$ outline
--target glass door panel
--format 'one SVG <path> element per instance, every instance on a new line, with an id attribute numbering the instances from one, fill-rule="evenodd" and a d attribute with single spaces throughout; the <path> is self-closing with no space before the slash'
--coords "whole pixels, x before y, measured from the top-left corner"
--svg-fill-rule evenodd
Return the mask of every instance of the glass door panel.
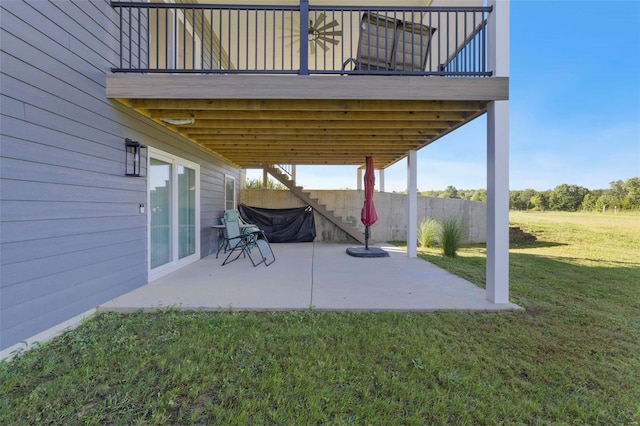
<path id="1" fill-rule="evenodd" d="M 196 252 L 196 191 L 195 170 L 179 165 L 178 170 L 178 222 L 179 226 L 178 233 L 178 242 L 179 240 L 178 255 L 179 259 L 192 255 Z"/>
<path id="2" fill-rule="evenodd" d="M 149 196 L 150 206 L 150 265 L 151 269 L 171 262 L 172 243 L 171 232 L 172 191 L 171 164 L 165 162 L 151 157 L 149 170 L 150 188 Z"/>

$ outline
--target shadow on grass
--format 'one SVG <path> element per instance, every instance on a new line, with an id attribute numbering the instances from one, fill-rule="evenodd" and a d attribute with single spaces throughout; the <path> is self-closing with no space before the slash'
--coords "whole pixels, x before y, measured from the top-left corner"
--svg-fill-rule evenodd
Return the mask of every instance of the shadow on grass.
<path id="1" fill-rule="evenodd" d="M 548 309 L 594 309 L 615 315 L 617 311 L 637 312 L 640 308 L 640 262 L 625 262 L 567 257 L 553 257 L 529 253 L 521 253 L 516 250 L 509 253 L 511 300 L 528 309 L 544 306 Z M 483 288 L 486 286 L 486 251 L 483 245 L 464 246 L 457 258 L 443 257 L 433 249 L 419 251 L 420 257 Z"/>
<path id="2" fill-rule="evenodd" d="M 538 248 L 546 248 L 553 247 L 566 246 L 569 244 L 565 243 L 543 241 L 535 241 L 531 242 L 510 242 L 510 249 L 522 249 L 529 248 L 533 249 Z"/>

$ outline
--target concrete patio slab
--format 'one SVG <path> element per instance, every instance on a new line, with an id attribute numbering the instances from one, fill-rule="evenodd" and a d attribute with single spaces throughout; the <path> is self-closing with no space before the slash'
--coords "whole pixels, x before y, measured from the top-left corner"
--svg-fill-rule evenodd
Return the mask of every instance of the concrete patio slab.
<path id="1" fill-rule="evenodd" d="M 488 311 L 522 309 L 514 304 L 495 304 L 487 300 L 484 290 L 421 259 L 409 259 L 405 252 L 391 246 L 379 246 L 388 251 L 391 256 L 382 258 L 357 258 L 347 255 L 346 250 L 350 245 L 326 243 L 297 243 L 293 244 L 271 244 L 277 261 L 268 267 L 261 265 L 254 268 L 248 258 L 242 258 L 222 267 L 223 256 L 217 259 L 212 255 L 197 262 L 99 306 L 98 310 L 133 311 L 173 307 L 181 309 L 226 310 L 300 310 L 312 308 L 320 310 L 399 311 L 473 310 Z"/>

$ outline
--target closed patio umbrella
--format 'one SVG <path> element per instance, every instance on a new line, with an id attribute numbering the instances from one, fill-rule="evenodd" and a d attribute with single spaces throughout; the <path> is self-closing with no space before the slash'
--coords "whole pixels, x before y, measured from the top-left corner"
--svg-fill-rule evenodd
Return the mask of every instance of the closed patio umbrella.
<path id="1" fill-rule="evenodd" d="M 375 183 L 374 162 L 372 157 L 366 157 L 366 166 L 364 180 L 364 193 L 365 197 L 363 207 L 361 211 L 361 220 L 365 227 L 365 248 L 348 248 L 347 253 L 352 256 L 357 257 L 387 257 L 390 255 L 385 251 L 376 247 L 369 248 L 368 243 L 370 234 L 369 227 L 376 223 L 378 218 L 375 208 L 373 199 Z"/>
<path id="2" fill-rule="evenodd" d="M 363 207 L 361 211 L 361 220 L 365 227 L 365 249 L 369 249 L 368 245 L 369 233 L 369 227 L 376 223 L 378 219 L 374 204 L 373 198 L 375 183 L 375 177 L 373 157 L 366 157 L 366 166 L 364 178 L 364 192 L 365 198 Z"/>

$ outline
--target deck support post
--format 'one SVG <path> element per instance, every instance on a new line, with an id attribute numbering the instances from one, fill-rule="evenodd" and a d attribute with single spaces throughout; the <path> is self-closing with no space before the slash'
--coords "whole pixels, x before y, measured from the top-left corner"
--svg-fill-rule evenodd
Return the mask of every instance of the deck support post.
<path id="1" fill-rule="evenodd" d="M 413 258 L 417 257 L 417 150 L 410 150 L 407 159 L 407 177 L 408 175 L 407 184 L 407 249 L 408 257 Z"/>
<path id="2" fill-rule="evenodd" d="M 495 303 L 509 303 L 509 297 L 509 170 L 508 107 L 508 101 L 498 101 L 489 103 L 487 119 L 487 248 L 486 288 L 487 299 Z"/>
<path id="3" fill-rule="evenodd" d="M 509 303 L 509 100 L 489 102 L 487 114 L 487 243 L 486 298 L 494 303 Z M 489 66 L 495 77 L 509 77 L 509 0 L 489 0 L 488 5 L 494 7 L 488 18 Z"/>

